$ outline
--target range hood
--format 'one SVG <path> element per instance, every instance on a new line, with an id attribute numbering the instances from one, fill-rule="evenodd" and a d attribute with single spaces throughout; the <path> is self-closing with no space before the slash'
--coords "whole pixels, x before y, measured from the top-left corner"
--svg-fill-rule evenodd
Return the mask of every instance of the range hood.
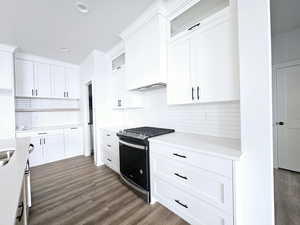
<path id="1" fill-rule="evenodd" d="M 153 90 L 157 89 L 164 88 L 167 86 L 166 83 L 158 82 L 160 83 L 156 83 L 149 85 L 145 86 L 134 89 L 131 90 L 133 91 L 144 91 Z"/>

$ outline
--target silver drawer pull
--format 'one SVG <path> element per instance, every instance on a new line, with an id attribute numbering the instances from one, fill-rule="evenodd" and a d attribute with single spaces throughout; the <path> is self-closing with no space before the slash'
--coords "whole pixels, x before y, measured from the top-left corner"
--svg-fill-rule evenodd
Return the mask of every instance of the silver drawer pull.
<path id="1" fill-rule="evenodd" d="M 109 159 L 107 159 L 110 163 L 112 160 L 108 158 Z"/>
<path id="2" fill-rule="evenodd" d="M 174 200 L 176 203 L 185 208 L 189 208 L 188 207 L 187 205 L 182 203 L 178 200 Z"/>
<path id="3" fill-rule="evenodd" d="M 110 134 L 106 134 L 106 136 L 110 137 L 111 135 Z"/>
<path id="4" fill-rule="evenodd" d="M 38 135 L 46 135 L 48 133 L 44 132 L 40 132 L 42 133 L 38 133 Z"/>
<path id="5" fill-rule="evenodd" d="M 177 173 L 174 173 L 174 175 L 178 177 L 183 179 L 187 180 L 189 179 L 185 176 L 183 176 Z"/>
<path id="6" fill-rule="evenodd" d="M 110 148 L 111 146 L 112 145 L 108 145 L 106 146 Z"/>
<path id="7" fill-rule="evenodd" d="M 173 153 L 173 155 L 181 158 L 188 158 L 186 156 L 175 153 Z"/>

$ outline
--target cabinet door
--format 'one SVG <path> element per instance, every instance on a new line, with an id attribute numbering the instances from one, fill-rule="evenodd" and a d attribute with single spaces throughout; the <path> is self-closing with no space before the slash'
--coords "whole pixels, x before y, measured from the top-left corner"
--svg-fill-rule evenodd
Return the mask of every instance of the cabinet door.
<path id="1" fill-rule="evenodd" d="M 52 96 L 57 98 L 61 98 L 65 97 L 66 87 L 65 78 L 65 74 L 64 67 L 59 66 L 51 65 L 50 69 L 51 69 L 52 90 Z"/>
<path id="2" fill-rule="evenodd" d="M 33 166 L 37 166 L 45 163 L 44 159 L 43 144 L 43 137 L 32 137 L 31 140 L 31 142 L 34 146 L 34 150 L 29 156 L 30 165 Z"/>
<path id="3" fill-rule="evenodd" d="M 165 68 L 166 60 L 166 51 L 165 24 L 165 20 L 159 15 L 155 16 L 141 27 L 125 40 L 126 60 L 126 78 L 127 88 L 130 90 L 138 88 L 156 83 L 162 82 L 166 82 L 166 73 Z"/>
<path id="4" fill-rule="evenodd" d="M 82 135 L 81 128 L 68 128 L 70 129 L 65 129 L 65 156 L 67 157 L 71 157 L 81 155 L 83 154 L 82 145 Z"/>
<path id="5" fill-rule="evenodd" d="M 67 91 L 67 97 L 72 98 L 80 98 L 80 79 L 78 71 L 78 69 L 74 68 L 65 68 L 65 75 Z"/>
<path id="6" fill-rule="evenodd" d="M 58 134 L 56 135 L 49 135 L 45 136 L 44 143 L 44 148 L 45 160 L 47 163 L 64 159 L 64 148 L 65 150 L 64 142 L 64 138 L 63 134 Z"/>
<path id="7" fill-rule="evenodd" d="M 15 80 L 16 92 L 16 96 L 23 96 L 27 97 L 34 96 L 34 88 L 35 90 L 34 83 L 34 66 L 33 62 L 29 61 L 21 60 L 17 59 L 15 62 Z"/>
<path id="8" fill-rule="evenodd" d="M 169 46 L 168 57 L 168 81 L 167 92 L 168 104 L 186 104 L 192 102 L 192 91 L 190 71 L 190 39 L 184 39 L 176 42 Z"/>
<path id="9" fill-rule="evenodd" d="M 0 52 L 0 89 L 12 89 L 13 87 L 13 57 L 11 53 L 4 52 Z"/>
<path id="10" fill-rule="evenodd" d="M 10 139 L 15 138 L 15 107 L 14 103 L 13 98 L 12 96 L 2 96 L 0 95 L 1 108 L 0 115 L 1 120 L 0 127 L 0 139 Z"/>
<path id="11" fill-rule="evenodd" d="M 35 87 L 36 91 L 36 96 L 43 97 L 51 97 L 51 85 L 50 70 L 50 66 L 49 64 L 39 63 L 35 63 L 34 68 Z"/>
<path id="12" fill-rule="evenodd" d="M 239 99 L 239 81 L 235 59 L 234 40 L 232 32 L 230 19 L 216 25 L 215 24 L 202 30 L 201 29 L 193 34 L 191 42 L 191 66 L 193 85 L 195 88 L 199 87 L 199 101 L 201 102 L 222 101 L 235 100 Z"/>

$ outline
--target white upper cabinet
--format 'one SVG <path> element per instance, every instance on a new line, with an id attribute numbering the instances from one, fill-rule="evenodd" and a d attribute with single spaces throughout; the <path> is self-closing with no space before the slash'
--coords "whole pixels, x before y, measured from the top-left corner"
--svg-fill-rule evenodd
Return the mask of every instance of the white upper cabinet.
<path id="1" fill-rule="evenodd" d="M 15 76 L 16 92 L 16 96 L 21 97 L 31 97 L 54 98 L 65 98 L 80 99 L 80 82 L 79 71 L 77 67 L 68 64 L 60 63 L 56 63 L 51 61 L 44 60 L 37 57 L 27 59 L 26 57 L 17 57 L 15 61 Z"/>
<path id="2" fill-rule="evenodd" d="M 148 20 L 141 23 L 134 29 L 132 28 L 122 34 L 125 43 L 126 59 L 126 81 L 127 89 L 132 90 L 160 83 L 166 83 L 166 56 L 167 40 L 166 31 L 167 23 L 165 18 L 160 14 L 156 14 Z"/>
<path id="3" fill-rule="evenodd" d="M 79 73 L 78 69 L 74 68 L 65 68 L 65 74 L 66 92 L 67 90 L 66 96 L 69 98 L 80 98 L 80 80 Z"/>
<path id="4" fill-rule="evenodd" d="M 169 45 L 168 58 L 168 85 L 167 90 L 168 100 L 168 104 L 177 104 L 196 103 L 230 101 L 239 100 L 239 78 L 236 58 L 236 49 L 234 45 L 234 40 L 232 24 L 229 9 L 227 8 L 219 13 L 208 18 L 208 22 L 204 21 L 202 25 L 200 24 L 197 29 L 173 39 Z"/>
<path id="5" fill-rule="evenodd" d="M 51 69 L 52 85 L 52 96 L 58 98 L 64 98 L 66 95 L 65 75 L 65 71 L 64 67 L 61 66 L 51 65 Z"/>
<path id="6" fill-rule="evenodd" d="M 15 62 L 15 80 L 16 92 L 16 96 L 22 96 L 26 97 L 35 96 L 34 76 L 34 63 L 30 61 L 16 59 Z"/>
<path id="7" fill-rule="evenodd" d="M 49 64 L 41 63 L 34 63 L 34 70 L 35 96 L 42 97 L 47 97 L 51 96 L 51 83 L 50 70 L 50 66 Z"/>
<path id="8" fill-rule="evenodd" d="M 186 38 L 173 43 L 169 46 L 169 50 L 168 65 L 169 65 L 168 72 L 168 87 L 167 85 L 168 93 L 168 104 L 187 104 L 192 102 L 192 90 L 191 84 L 190 61 L 190 40 Z"/>
<path id="9" fill-rule="evenodd" d="M 239 99 L 239 78 L 237 68 L 237 63 L 235 60 L 233 43 L 234 39 L 231 27 L 231 22 L 230 18 L 226 18 L 225 20 L 216 25 L 214 24 L 206 28 L 197 30 L 191 37 L 191 60 L 192 86 L 195 88 L 197 101 L 202 102 L 231 101 Z"/>
<path id="10" fill-rule="evenodd" d="M 13 87 L 13 54 L 9 52 L 1 51 L 0 49 L 0 89 L 12 89 Z"/>

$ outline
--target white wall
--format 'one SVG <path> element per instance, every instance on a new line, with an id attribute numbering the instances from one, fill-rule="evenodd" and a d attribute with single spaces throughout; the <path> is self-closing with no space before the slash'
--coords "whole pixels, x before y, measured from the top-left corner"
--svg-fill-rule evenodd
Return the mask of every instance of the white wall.
<path id="1" fill-rule="evenodd" d="M 269 0 L 238 0 L 239 47 L 241 94 L 241 139 L 243 155 L 237 166 L 236 183 L 236 208 L 237 214 L 236 219 L 237 225 L 274 225 L 274 201 L 273 166 L 272 119 L 272 103 L 271 46 Z"/>
<path id="2" fill-rule="evenodd" d="M 91 81 L 93 82 L 94 120 L 94 140 L 95 144 L 94 148 L 96 155 L 101 146 L 99 135 L 99 128 L 101 127 L 108 126 L 111 107 L 108 106 L 109 102 L 108 98 L 109 92 L 109 78 L 110 72 L 109 68 L 110 62 L 105 54 L 101 52 L 97 51 L 93 51 L 83 62 L 80 67 L 81 83 L 81 106 L 83 110 L 81 119 L 82 125 L 83 123 L 85 138 L 84 136 L 85 149 L 87 152 L 89 140 L 88 137 L 89 132 L 88 123 L 88 110 L 87 106 L 88 102 L 87 89 L 86 84 Z M 98 166 L 103 164 L 100 154 L 96 156 L 96 162 Z M 85 155 L 87 155 L 86 151 Z"/>
<path id="3" fill-rule="evenodd" d="M 170 128 L 174 129 L 177 131 L 199 134 L 235 138 L 240 138 L 240 117 L 239 102 L 218 103 L 208 104 L 186 105 L 168 106 L 167 103 L 166 88 L 153 90 L 142 93 L 144 105 L 145 108 L 141 109 L 132 109 L 124 111 L 124 126 L 128 127 L 141 126 L 152 126 Z"/>
<path id="4" fill-rule="evenodd" d="M 272 48 L 273 54 L 272 52 L 273 61 L 273 65 L 287 62 L 300 59 L 300 28 L 297 29 L 289 32 L 278 34 L 272 37 Z"/>

